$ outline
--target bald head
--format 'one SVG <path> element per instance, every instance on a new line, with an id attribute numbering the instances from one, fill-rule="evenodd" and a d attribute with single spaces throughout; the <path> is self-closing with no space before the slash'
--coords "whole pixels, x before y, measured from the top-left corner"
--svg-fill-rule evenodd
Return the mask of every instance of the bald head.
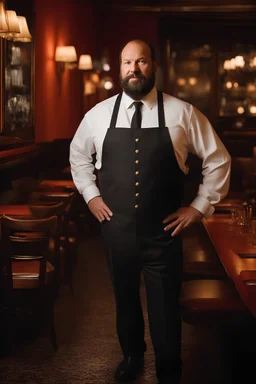
<path id="1" fill-rule="evenodd" d="M 147 50 L 148 49 L 150 57 L 151 57 L 152 62 L 155 62 L 156 60 L 156 55 L 155 48 L 151 44 L 144 40 L 140 39 L 135 39 L 126 43 L 122 48 L 120 54 L 120 60 L 121 62 L 122 54 L 125 48 L 131 44 L 135 44 L 145 46 L 143 47 Z"/>
<path id="2" fill-rule="evenodd" d="M 121 52 L 120 59 L 120 83 L 125 93 L 126 93 L 131 97 L 136 100 L 138 100 L 142 98 L 151 91 L 154 86 L 155 80 L 155 73 L 157 69 L 157 65 L 154 59 L 154 51 L 149 44 L 142 40 L 132 40 L 127 43 L 124 47 Z"/>

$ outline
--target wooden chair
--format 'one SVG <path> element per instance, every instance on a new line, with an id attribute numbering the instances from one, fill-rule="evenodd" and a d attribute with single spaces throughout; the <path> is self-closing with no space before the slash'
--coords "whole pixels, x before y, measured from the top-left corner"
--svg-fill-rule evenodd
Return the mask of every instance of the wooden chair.
<path id="1" fill-rule="evenodd" d="M 29 217 L 14 217 L 2 216 L 0 220 L 1 224 L 1 295 L 2 299 L 1 304 L 1 309 L 4 316 L 7 320 L 5 331 L 8 331 L 8 344 L 10 345 L 13 338 L 14 320 L 16 326 L 20 326 L 19 315 L 27 315 L 25 319 L 29 320 L 28 314 L 35 314 L 39 326 L 42 323 L 46 314 L 49 325 L 52 344 L 55 350 L 57 350 L 57 344 L 54 323 L 54 306 L 57 294 L 56 287 L 54 281 L 55 268 L 49 261 L 50 256 L 49 245 L 51 237 L 56 233 L 57 225 L 57 216 L 53 216 L 45 219 L 32 219 Z"/>
<path id="2" fill-rule="evenodd" d="M 29 211 L 31 212 L 32 217 L 36 219 L 40 219 L 47 218 L 53 216 L 57 216 L 57 226 L 56 231 L 54 237 L 51 237 L 50 243 L 51 261 L 55 268 L 55 281 L 58 288 L 59 288 L 61 282 L 62 276 L 62 265 L 65 265 L 66 255 L 68 251 L 66 244 L 67 243 L 60 240 L 63 235 L 64 219 L 64 215 L 66 207 L 66 203 L 63 201 L 58 202 L 50 201 L 35 201 L 28 204 Z"/>
<path id="3" fill-rule="evenodd" d="M 68 216 L 69 214 L 71 197 L 70 199 L 63 199 L 59 202 L 48 200 L 31 200 L 28 206 L 31 213 L 35 218 L 45 218 L 54 215 L 56 215 L 58 219 L 57 224 L 57 232 L 52 246 L 55 262 L 55 266 L 57 271 L 56 276 L 59 280 L 57 281 L 58 285 L 62 281 L 67 282 L 70 286 L 72 294 L 73 292 L 73 282 L 72 278 L 74 265 L 77 259 L 78 247 L 78 243 L 75 228 L 72 233 L 70 230 L 70 224 Z"/>

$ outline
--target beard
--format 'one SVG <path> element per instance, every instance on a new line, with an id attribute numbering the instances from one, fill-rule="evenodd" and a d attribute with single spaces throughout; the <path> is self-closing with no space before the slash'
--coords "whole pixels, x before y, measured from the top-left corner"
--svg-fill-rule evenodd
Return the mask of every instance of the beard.
<path id="1" fill-rule="evenodd" d="M 139 72 L 133 72 L 135 73 L 124 78 L 120 77 L 120 85 L 124 92 L 133 99 L 137 100 L 141 99 L 146 95 L 153 89 L 155 82 L 155 74 L 153 70 L 151 74 L 149 77 L 145 77 L 144 75 Z M 137 80 L 130 83 L 129 80 L 132 78 L 136 78 Z"/>

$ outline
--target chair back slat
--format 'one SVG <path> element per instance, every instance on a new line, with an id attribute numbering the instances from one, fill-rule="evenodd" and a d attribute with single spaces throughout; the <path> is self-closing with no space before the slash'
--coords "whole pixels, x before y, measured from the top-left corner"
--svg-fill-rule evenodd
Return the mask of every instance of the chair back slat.
<path id="1" fill-rule="evenodd" d="M 37 287 L 42 290 L 46 282 L 46 264 L 49 257 L 49 244 L 51 236 L 55 235 L 57 227 L 57 216 L 52 216 L 47 218 L 39 219 L 28 217 L 19 218 L 17 217 L 2 216 L 0 220 L 1 226 L 1 243 L 2 269 L 4 273 L 3 279 L 6 291 L 10 293 L 13 288 L 13 279 L 19 278 L 13 274 L 13 263 L 39 262 L 38 275 L 39 282 Z"/>

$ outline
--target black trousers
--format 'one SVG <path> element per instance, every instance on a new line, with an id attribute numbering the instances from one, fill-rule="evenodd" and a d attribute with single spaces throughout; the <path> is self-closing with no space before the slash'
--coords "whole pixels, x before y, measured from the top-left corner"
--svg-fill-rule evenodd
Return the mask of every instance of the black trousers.
<path id="1" fill-rule="evenodd" d="M 103 225 L 103 234 L 107 259 L 116 301 L 116 323 L 118 337 L 124 356 L 141 355 L 145 352 L 144 331 L 144 322 L 140 297 L 140 290 L 141 272 L 144 276 L 147 298 L 147 304 L 150 332 L 155 354 L 156 371 L 158 378 L 179 378 L 181 374 L 181 320 L 179 302 L 182 278 L 182 266 L 183 262 L 181 237 L 179 236 L 173 238 L 168 234 L 150 237 L 136 235 L 132 233 L 119 233 L 111 231 L 109 227 L 106 231 Z"/>

